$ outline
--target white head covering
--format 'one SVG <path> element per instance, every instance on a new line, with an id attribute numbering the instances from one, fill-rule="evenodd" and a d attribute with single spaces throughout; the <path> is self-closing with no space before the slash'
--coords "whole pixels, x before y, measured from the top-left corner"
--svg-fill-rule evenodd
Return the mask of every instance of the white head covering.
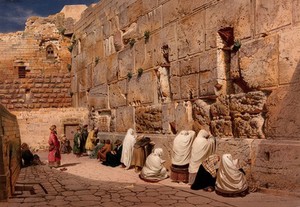
<path id="1" fill-rule="evenodd" d="M 140 176 L 145 179 L 154 180 L 160 180 L 164 179 L 168 177 L 167 172 L 165 168 L 162 163 L 163 163 L 163 160 L 161 158 L 163 154 L 163 152 L 162 148 L 156 148 L 147 158 L 144 166 L 142 169 Z"/>
<path id="2" fill-rule="evenodd" d="M 214 137 L 209 137 L 209 133 L 205 130 L 201 129 L 194 141 L 192 145 L 191 153 L 191 157 L 189 167 L 189 173 L 197 173 L 198 170 L 200 166 L 205 159 L 211 155 L 215 153 L 216 146 L 216 142 Z"/>
<path id="3" fill-rule="evenodd" d="M 243 173 L 237 168 L 238 160 L 233 160 L 231 154 L 224 154 L 222 157 L 219 169 L 217 173 L 216 187 L 220 192 L 225 193 L 237 193 L 245 191 L 248 187 L 247 183 L 246 178 Z"/>
<path id="4" fill-rule="evenodd" d="M 176 165 L 180 165 L 180 166 L 184 165 L 189 164 L 191 155 L 191 149 L 193 141 L 195 136 L 195 132 L 191 130 L 189 131 L 183 130 L 176 136 L 173 142 L 172 155 L 172 164 Z"/>
<path id="5" fill-rule="evenodd" d="M 121 159 L 121 163 L 123 163 L 126 167 L 127 170 L 130 167 L 133 153 L 134 145 L 136 143 L 136 139 L 134 135 L 134 131 L 131 127 L 130 129 L 128 129 L 127 133 L 123 141 L 123 145 Z"/>

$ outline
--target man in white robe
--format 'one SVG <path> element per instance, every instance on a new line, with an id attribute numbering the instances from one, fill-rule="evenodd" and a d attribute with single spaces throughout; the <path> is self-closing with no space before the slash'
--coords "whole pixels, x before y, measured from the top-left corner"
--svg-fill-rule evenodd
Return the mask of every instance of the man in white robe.
<path id="1" fill-rule="evenodd" d="M 146 181 L 153 182 L 157 182 L 164 179 L 168 178 L 167 171 L 163 164 L 165 161 L 166 160 L 162 160 L 163 151 L 161 148 L 157 148 L 147 157 L 146 162 L 140 174 L 140 178 Z"/>
<path id="2" fill-rule="evenodd" d="M 126 167 L 124 168 L 129 169 L 131 165 L 132 156 L 133 156 L 134 145 L 136 142 L 136 137 L 132 128 L 131 128 L 129 129 L 128 129 L 127 133 L 123 141 L 123 146 L 121 158 L 121 163 Z"/>
<path id="3" fill-rule="evenodd" d="M 245 175 L 238 165 L 238 159 L 234 160 L 233 159 L 231 154 L 224 154 L 222 157 L 219 169 L 217 173 L 216 186 L 216 193 L 225 196 L 245 196 L 248 192 L 248 186 Z"/>
<path id="4" fill-rule="evenodd" d="M 202 129 L 203 130 L 200 130 L 192 145 L 191 153 L 191 157 L 189 165 L 189 184 L 193 184 L 198 170 L 203 161 L 211 155 L 215 153 L 216 147 L 216 141 L 214 137 L 210 136 L 208 132 L 206 130 Z"/>
<path id="5" fill-rule="evenodd" d="M 188 131 L 184 130 L 183 130 L 176 136 L 173 142 L 172 155 L 172 163 L 173 165 L 182 166 L 189 164 L 191 155 L 191 149 L 193 141 L 195 137 L 195 132 L 191 130 Z"/>

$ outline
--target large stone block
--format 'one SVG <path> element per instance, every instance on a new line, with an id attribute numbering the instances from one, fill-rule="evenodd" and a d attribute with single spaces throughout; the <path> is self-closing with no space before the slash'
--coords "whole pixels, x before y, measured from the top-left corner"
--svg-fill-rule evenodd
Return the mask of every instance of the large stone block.
<path id="1" fill-rule="evenodd" d="M 186 58 L 182 60 L 179 61 L 179 65 L 180 75 L 182 76 L 192 74 L 197 74 L 199 71 L 200 66 L 199 62 L 199 58 L 200 57 L 196 56 L 191 58 Z"/>
<path id="2" fill-rule="evenodd" d="M 138 69 L 141 68 L 144 70 L 149 68 L 152 67 L 152 51 L 150 45 L 146 44 L 145 43 L 144 38 L 136 43 L 134 48 L 135 52 L 135 71 L 136 73 Z"/>
<path id="3" fill-rule="evenodd" d="M 184 57 L 188 55 L 204 51 L 205 49 L 205 13 L 204 11 L 200 11 L 192 15 L 187 17 L 183 19 L 178 22 L 177 32 L 178 38 L 178 54 L 179 58 Z"/>
<path id="4" fill-rule="evenodd" d="M 142 107 L 136 107 L 135 111 L 135 115 L 136 131 L 142 133 L 161 133 L 162 131 L 162 110 L 161 105 L 150 105 L 152 106 Z"/>
<path id="5" fill-rule="evenodd" d="M 134 71 L 134 63 L 133 50 L 131 48 L 127 47 L 127 48 L 120 52 L 119 55 L 118 59 L 119 67 L 119 77 L 122 78 L 128 77 L 127 76 L 127 74 Z"/>
<path id="6" fill-rule="evenodd" d="M 266 117 L 265 132 L 267 137 L 271 139 L 300 140 L 299 136 L 300 130 L 300 117 L 297 110 L 300 106 L 300 95 L 299 97 L 300 84 L 298 83 L 291 86 L 286 86 L 278 88 L 272 92 L 268 98 L 266 105 L 267 112 Z"/>
<path id="7" fill-rule="evenodd" d="M 300 6 L 300 0 L 294 0 L 293 3 L 292 10 L 293 8 L 293 22 L 295 23 L 299 23 L 300 21 L 300 12 L 299 14 Z"/>
<path id="8" fill-rule="evenodd" d="M 192 105 L 190 101 L 182 101 L 184 102 L 179 102 L 177 106 L 176 104 L 175 111 L 175 127 L 177 132 L 181 131 L 182 130 L 192 130 L 193 126 L 193 122 L 192 111 Z"/>
<path id="9" fill-rule="evenodd" d="M 132 105 L 138 105 L 148 103 L 154 103 L 157 98 L 157 80 L 156 75 L 152 72 L 154 71 L 148 71 L 150 72 L 145 72 L 139 77 L 135 76 L 131 78 L 128 82 L 128 96 L 127 94 L 128 99 L 128 103 Z"/>
<path id="10" fill-rule="evenodd" d="M 285 84 L 299 82 L 299 78 L 300 78 L 299 74 L 300 68 L 300 31 L 299 29 L 288 32 L 280 34 L 279 39 L 279 84 Z"/>
<path id="11" fill-rule="evenodd" d="M 161 49 L 163 45 L 168 45 L 169 49 L 169 61 L 172 61 L 177 60 L 178 55 L 177 46 L 176 27 L 176 23 L 171 23 L 173 24 L 169 24 L 161 30 L 154 34 L 150 36 L 150 40 L 149 42 L 151 45 L 153 53 L 153 65 L 156 66 L 161 65 L 161 64 L 166 62 L 166 61 L 163 57 L 162 49 Z"/>
<path id="12" fill-rule="evenodd" d="M 197 133 L 202 129 L 204 129 L 208 131 L 210 131 L 210 121 L 211 123 L 210 116 L 210 105 L 204 101 L 200 99 L 197 99 L 192 105 L 193 111 L 193 115 L 194 123 L 193 130 Z"/>
<path id="13" fill-rule="evenodd" d="M 216 38 L 218 30 L 224 27 L 229 27 L 229 26 L 234 28 L 234 35 L 236 39 L 243 39 L 251 36 L 251 27 L 252 23 L 251 18 L 251 0 L 232 0 L 230 1 L 221 1 L 217 4 L 208 8 L 206 11 L 205 22 L 206 20 L 206 50 L 216 46 Z"/>
<path id="14" fill-rule="evenodd" d="M 134 120 L 135 120 L 134 111 L 135 111 L 134 107 L 128 106 L 126 107 L 120 107 L 117 109 L 116 110 L 116 131 L 119 132 L 128 132 L 126 131 L 130 128 L 135 128 L 134 125 L 135 125 Z"/>
<path id="15" fill-rule="evenodd" d="M 162 104 L 162 128 L 163 128 L 162 132 L 163 134 L 167 134 L 171 133 L 176 134 L 177 131 L 173 129 L 172 128 L 172 124 L 176 123 L 175 122 L 175 103 L 168 103 L 166 104 Z"/>
<path id="16" fill-rule="evenodd" d="M 267 1 L 261 0 L 257 0 L 256 3 L 255 7 L 256 11 L 256 34 L 263 33 L 291 24 L 292 20 L 292 0 L 288 0 L 284 1 L 280 0 L 271 0 Z"/>
<path id="17" fill-rule="evenodd" d="M 184 99 L 193 99 L 199 97 L 199 74 L 190 74 L 192 75 L 182 76 L 180 79 L 180 90 L 181 98 Z"/>
<path id="18" fill-rule="evenodd" d="M 160 6 L 148 12 L 143 16 L 139 17 L 137 24 L 138 24 L 138 31 L 139 37 L 143 37 L 146 30 L 147 31 L 151 32 L 160 29 L 162 26 L 162 6 Z M 152 2 L 150 3 L 154 2 L 156 1 L 151 1 Z M 149 2 L 151 2 L 150 1 L 146 1 Z"/>
<path id="19" fill-rule="evenodd" d="M 96 86 L 103 84 L 106 84 L 107 82 L 107 63 L 105 60 L 104 62 L 98 63 L 93 69 L 93 78 L 92 76 L 93 80 L 93 85 Z"/>
<path id="20" fill-rule="evenodd" d="M 264 140 L 256 140 L 252 145 L 252 147 L 255 143 L 256 147 L 252 149 L 255 153 L 255 159 L 252 159 L 251 175 L 254 182 L 260 187 L 272 189 L 278 189 L 286 191 L 295 192 L 299 192 L 300 187 L 299 178 L 299 164 L 300 162 L 299 157 L 300 145 L 299 141 L 292 141 L 284 140 L 280 141 Z"/>
<path id="21" fill-rule="evenodd" d="M 172 99 L 175 100 L 180 100 L 181 98 L 181 93 L 180 80 L 181 78 L 176 76 L 172 76 L 170 79 L 170 88 L 172 96 Z"/>
<path id="22" fill-rule="evenodd" d="M 278 84 L 278 37 L 279 36 L 275 35 L 258 40 L 242 45 L 240 52 L 240 68 L 241 76 L 247 87 L 252 88 L 261 88 L 275 86 Z"/>
<path id="23" fill-rule="evenodd" d="M 124 80 L 114 83 L 110 84 L 109 87 L 109 98 L 110 108 L 116 108 L 121 106 L 125 106 L 127 101 L 127 81 L 125 78 Z"/>
<path id="24" fill-rule="evenodd" d="M 92 106 L 99 109 L 107 109 L 108 107 L 108 86 L 105 84 L 92 88 L 89 92 L 88 99 L 89 106 Z"/>
<path id="25" fill-rule="evenodd" d="M 199 83 L 200 81 L 199 90 L 199 95 L 201 96 L 205 96 L 214 95 L 215 93 L 215 86 L 217 83 L 219 78 L 217 72 L 218 74 L 217 67 L 217 54 L 216 50 L 210 50 L 212 51 L 205 52 L 200 55 L 200 78 Z"/>
<path id="26" fill-rule="evenodd" d="M 119 65 L 118 62 L 118 56 L 115 52 L 115 54 L 113 54 L 108 57 L 106 57 L 105 62 L 106 60 L 107 72 L 107 81 L 108 83 L 118 80 Z M 100 63 L 101 65 L 101 62 Z"/>
<path id="27" fill-rule="evenodd" d="M 178 0 L 169 0 L 169 1 L 163 4 L 162 7 L 162 17 L 163 25 L 165 25 L 177 19 L 178 17 Z"/>

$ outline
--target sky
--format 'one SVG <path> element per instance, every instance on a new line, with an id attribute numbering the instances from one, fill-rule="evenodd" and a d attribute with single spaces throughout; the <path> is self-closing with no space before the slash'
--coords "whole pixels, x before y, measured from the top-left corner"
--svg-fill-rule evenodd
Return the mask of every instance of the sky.
<path id="1" fill-rule="evenodd" d="M 55 14 L 61 11 L 64 5 L 77 4 L 85 4 L 88 6 L 93 3 L 99 2 L 99 0 L 0 0 L 0 33 L 14 32 L 19 31 L 23 31 L 25 27 L 25 23 L 28 17 L 33 16 L 39 16 L 46 17 L 50 15 Z"/>

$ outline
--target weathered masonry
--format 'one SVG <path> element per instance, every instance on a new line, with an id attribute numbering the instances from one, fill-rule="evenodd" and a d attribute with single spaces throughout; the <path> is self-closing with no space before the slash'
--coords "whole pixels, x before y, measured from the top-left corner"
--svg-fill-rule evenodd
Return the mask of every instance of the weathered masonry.
<path id="1" fill-rule="evenodd" d="M 76 107 L 88 107 L 92 116 L 90 120 L 101 129 L 103 135 L 118 136 L 131 127 L 139 133 L 146 133 L 154 138 L 158 146 L 163 146 L 169 157 L 174 135 L 183 129 L 192 129 L 198 132 L 200 128 L 209 129 L 212 134 L 218 137 L 218 153 L 228 152 L 244 161 L 249 180 L 262 187 L 299 191 L 299 165 L 300 117 L 296 111 L 299 107 L 299 90 L 300 30 L 299 1 L 289 0 L 252 1 L 248 0 L 199 0 L 195 1 L 177 0 L 143 0 L 113 1 L 103 0 L 96 5 L 89 7 L 75 25 L 72 46 L 72 68 L 71 72 L 73 101 Z"/>
<path id="2" fill-rule="evenodd" d="M 20 141 L 20 134 L 16 116 L 10 113 L 0 104 L 0 200 L 5 200 L 14 193 L 14 187 L 20 172 L 20 168 L 21 156 L 20 150 L 21 146 Z"/>
<path id="3" fill-rule="evenodd" d="M 1 103 L 16 115 L 20 123 L 21 139 L 34 147 L 42 148 L 47 145 L 48 128 L 52 124 L 56 124 L 60 133 L 66 132 L 67 127 L 85 123 L 99 127 L 101 132 L 99 137 L 122 138 L 129 127 L 141 134 L 146 134 L 153 138 L 157 146 L 163 147 L 168 165 L 170 161 L 172 142 L 176 134 L 183 129 L 192 129 L 198 132 L 202 127 L 208 130 L 218 139 L 218 153 L 231 153 L 233 157 L 241 159 L 251 185 L 258 185 L 263 188 L 277 189 L 299 193 L 299 180 L 300 116 L 297 112 L 299 107 L 300 49 L 300 0 L 191 0 L 102 0 L 90 7 L 78 6 L 66 7 L 63 12 L 46 18 L 33 17 L 28 19 L 25 31 L 8 34 L 0 34 L 0 61 L 0 91 Z"/>

